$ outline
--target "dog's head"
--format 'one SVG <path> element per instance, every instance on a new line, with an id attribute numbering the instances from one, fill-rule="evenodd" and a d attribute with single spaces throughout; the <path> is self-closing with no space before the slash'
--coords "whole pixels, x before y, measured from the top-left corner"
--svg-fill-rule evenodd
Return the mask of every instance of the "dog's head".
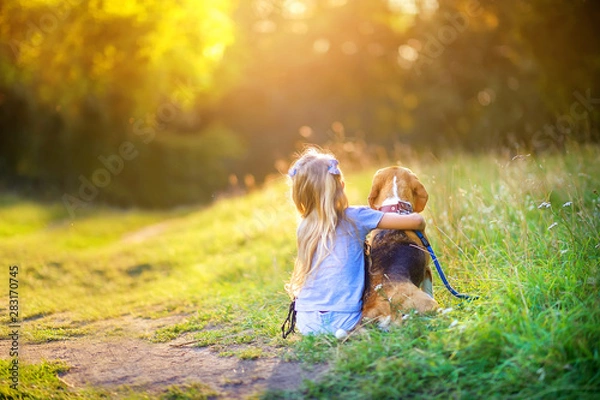
<path id="1" fill-rule="evenodd" d="M 424 210 L 428 199 L 428 193 L 415 174 L 408 168 L 394 166 L 381 169 L 376 172 L 373 178 L 371 191 L 368 198 L 370 208 L 377 209 L 384 205 L 395 204 L 400 200 L 411 203 L 415 212 L 420 212 Z"/>

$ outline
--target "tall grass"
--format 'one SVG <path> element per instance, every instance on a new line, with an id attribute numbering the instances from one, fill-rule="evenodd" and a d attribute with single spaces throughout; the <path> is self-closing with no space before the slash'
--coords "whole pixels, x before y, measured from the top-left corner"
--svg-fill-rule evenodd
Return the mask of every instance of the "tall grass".
<path id="1" fill-rule="evenodd" d="M 479 301 L 463 302 L 456 300 L 439 284 L 434 295 L 447 310 L 435 316 L 412 316 L 403 326 L 386 333 L 371 328 L 342 345 L 332 340 L 311 338 L 297 348 L 299 356 L 314 360 L 315 355 L 332 360 L 333 366 L 328 376 L 319 383 L 310 383 L 301 391 L 293 393 L 271 393 L 270 397 L 293 398 L 297 397 L 358 399 L 401 398 L 598 398 L 600 390 L 600 297 L 598 285 L 600 274 L 600 168 L 598 148 L 576 147 L 563 156 L 534 157 L 529 155 L 504 160 L 489 156 L 448 158 L 438 162 L 412 165 L 430 192 L 428 233 L 450 280 L 459 290 L 480 295 Z"/>

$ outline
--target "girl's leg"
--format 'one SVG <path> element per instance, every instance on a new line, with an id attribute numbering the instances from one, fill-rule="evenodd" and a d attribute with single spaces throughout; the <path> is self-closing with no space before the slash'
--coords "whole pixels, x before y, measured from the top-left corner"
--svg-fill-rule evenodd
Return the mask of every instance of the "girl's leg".
<path id="1" fill-rule="evenodd" d="M 312 334 L 327 333 L 324 328 L 322 324 L 322 320 L 319 311 L 297 311 L 296 318 L 296 326 L 301 334 L 305 335 Z"/>
<path id="2" fill-rule="evenodd" d="M 329 332 L 335 334 L 340 329 L 349 332 L 357 326 L 360 321 L 362 316 L 362 312 L 330 312 L 331 318 L 329 328 Z"/>
<path id="3" fill-rule="evenodd" d="M 313 334 L 328 333 L 335 334 L 340 328 L 347 332 L 351 331 L 360 321 L 362 315 L 361 311 L 357 312 L 310 311 L 306 312 L 298 310 L 296 324 L 301 334 Z"/>

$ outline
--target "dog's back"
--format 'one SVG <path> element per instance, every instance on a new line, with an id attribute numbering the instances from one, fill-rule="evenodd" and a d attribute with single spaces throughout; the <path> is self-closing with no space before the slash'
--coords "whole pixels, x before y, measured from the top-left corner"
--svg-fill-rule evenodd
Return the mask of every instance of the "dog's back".
<path id="1" fill-rule="evenodd" d="M 375 232 L 371 241 L 371 256 L 372 262 L 371 273 L 376 274 L 381 274 L 391 281 L 399 282 L 404 281 L 409 281 L 418 287 L 423 283 L 429 255 L 412 241 L 405 231 L 397 230 L 379 230 Z"/>

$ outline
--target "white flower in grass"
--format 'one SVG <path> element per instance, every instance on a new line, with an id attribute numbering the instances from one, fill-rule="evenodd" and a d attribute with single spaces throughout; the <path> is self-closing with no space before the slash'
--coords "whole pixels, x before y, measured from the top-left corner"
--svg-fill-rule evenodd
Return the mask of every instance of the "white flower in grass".
<path id="1" fill-rule="evenodd" d="M 546 209 L 551 207 L 551 203 L 547 202 L 543 202 L 539 204 L 537 208 L 540 209 Z"/>
<path id="2" fill-rule="evenodd" d="M 570 201 L 565 203 L 561 206 L 564 208 L 566 207 L 570 207 L 572 206 L 572 202 Z"/>
<path id="3" fill-rule="evenodd" d="M 457 325 L 458 325 L 458 321 L 457 320 L 453 320 L 451 324 L 450 323 L 449 328 L 453 328 L 454 327 Z"/>
<path id="4" fill-rule="evenodd" d="M 539 374 L 539 381 L 543 381 L 545 378 L 546 374 L 544 368 L 540 368 L 535 372 Z"/>
<path id="5" fill-rule="evenodd" d="M 391 322 L 391 316 L 387 316 L 383 318 L 380 318 L 378 324 L 379 328 L 385 331 L 386 331 L 389 329 Z"/>
<path id="6" fill-rule="evenodd" d="M 453 308 L 448 308 L 444 309 L 439 309 L 438 312 L 443 315 L 450 313 L 452 310 L 453 312 Z"/>
<path id="7" fill-rule="evenodd" d="M 555 222 L 549 226 L 548 229 L 549 230 L 550 230 L 557 226 L 558 224 L 559 223 Z"/>
<path id="8" fill-rule="evenodd" d="M 377 291 L 381 290 L 383 286 L 382 284 L 379 284 L 375 286 L 374 289 L 376 291 Z"/>

